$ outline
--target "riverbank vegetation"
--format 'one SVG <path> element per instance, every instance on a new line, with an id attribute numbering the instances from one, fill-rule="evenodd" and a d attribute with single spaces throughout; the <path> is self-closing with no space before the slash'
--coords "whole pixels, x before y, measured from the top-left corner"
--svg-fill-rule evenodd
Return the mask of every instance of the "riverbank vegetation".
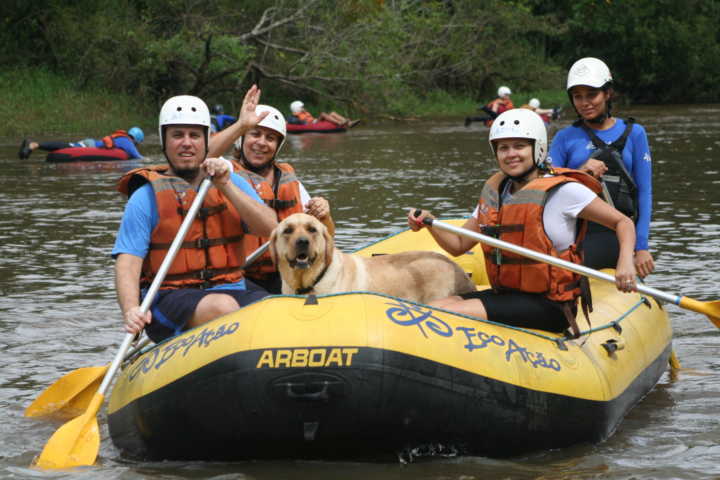
<path id="1" fill-rule="evenodd" d="M 687 0 L 447 0 L 208 0 L 199 3 L 186 0 L 85 0 L 74 2 L 7 0 L 0 9 L 0 58 L 6 68 L 1 78 L 30 85 L 10 85 L 10 99 L 0 100 L 0 109 L 18 109 L 17 122 L 55 131 L 89 98 L 97 111 L 111 109 L 117 127 L 137 118 L 149 122 L 165 97 L 184 92 L 203 97 L 209 104 L 224 103 L 227 112 L 236 110 L 248 85 L 259 83 L 267 100 L 283 107 L 299 97 L 314 111 L 335 110 L 355 115 L 393 118 L 443 114 L 472 114 L 478 104 L 490 101 L 499 85 L 511 86 L 517 105 L 537 95 L 546 107 L 566 100 L 563 91 L 567 67 L 580 56 L 595 56 L 605 59 L 613 70 L 619 95 L 627 102 L 717 102 L 720 98 L 720 63 L 709 60 L 720 57 L 719 35 L 720 2 Z M 47 98 L 32 89 L 44 90 L 43 81 L 69 91 Z M 17 88 L 30 94 L 20 104 L 2 105 L 21 95 Z M 31 80 L 38 75 L 48 75 L 38 83 Z"/>
<path id="2" fill-rule="evenodd" d="M 109 91 L 99 86 L 89 87 L 81 89 L 76 87 L 74 79 L 47 71 L 41 68 L 20 68 L 12 70 L 0 72 L 0 89 L 3 93 L 0 103 L 0 116 L 6 120 L 6 126 L 0 135 L 13 137 L 22 136 L 32 136 L 40 133 L 47 136 L 61 135 L 82 138 L 90 136 L 101 137 L 119 128 L 127 129 L 134 125 L 144 125 L 149 129 L 157 119 L 157 111 L 134 96 L 123 93 Z"/>

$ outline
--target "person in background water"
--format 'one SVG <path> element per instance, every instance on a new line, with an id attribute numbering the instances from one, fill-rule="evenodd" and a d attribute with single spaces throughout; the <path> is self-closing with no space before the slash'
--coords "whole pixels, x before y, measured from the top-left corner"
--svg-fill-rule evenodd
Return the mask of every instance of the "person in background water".
<path id="1" fill-rule="evenodd" d="M 230 115 L 224 114 L 224 108 L 222 104 L 217 104 L 212 107 L 211 122 L 211 126 L 210 131 L 212 135 L 226 128 L 236 122 L 237 118 Z"/>
<path id="2" fill-rule="evenodd" d="M 515 108 L 510 97 L 512 93 L 509 87 L 505 86 L 500 86 L 497 93 L 498 97 L 479 109 L 487 114 L 484 116 L 466 117 L 465 122 L 466 127 L 470 125 L 473 121 L 480 121 L 484 122 L 485 126 L 490 127 L 494 119 L 499 115 L 508 110 Z"/>
<path id="3" fill-rule="evenodd" d="M 601 59 L 586 57 L 575 62 L 569 71 L 567 79 L 567 91 L 571 102 L 579 118 L 575 123 L 559 131 L 554 137 L 550 150 L 550 159 L 554 166 L 580 169 L 588 172 L 602 181 L 612 204 L 635 222 L 637 234 L 635 249 L 635 265 L 639 275 L 644 277 L 652 273 L 655 267 L 653 257 L 649 250 L 649 234 L 652 209 L 652 171 L 651 154 L 645 129 L 631 118 L 625 120 L 612 116 L 613 79 L 609 68 Z M 613 233 L 602 225 L 590 224 L 585 246 L 585 265 L 594 268 L 611 268 L 618 257 L 618 245 Z"/>
<path id="4" fill-rule="evenodd" d="M 533 111 L 539 115 L 547 125 L 548 124 L 559 117 L 559 108 L 549 109 L 544 109 L 540 108 L 541 102 L 536 98 L 531 98 L 528 103 L 521 106 L 520 108 L 525 108 Z"/>
<path id="5" fill-rule="evenodd" d="M 244 261 L 242 243 L 246 230 L 259 235 L 269 235 L 277 225 L 273 213 L 244 179 L 232 172 L 231 161 L 215 158 L 207 158 L 210 122 L 210 115 L 206 104 L 198 97 L 183 95 L 170 98 L 162 107 L 159 116 L 159 136 L 167 164 L 137 168 L 124 175 L 118 185 L 118 190 L 129 197 L 111 256 L 115 259 L 115 279 L 118 302 L 123 314 L 125 331 L 138 334 L 144 327 L 151 339 L 157 342 L 236 310 L 266 296 L 267 292 L 245 278 L 242 268 Z M 209 190 L 197 215 L 149 310 L 142 314 L 140 307 L 141 299 L 157 273 L 197 193 L 198 188 L 206 176 L 212 176 L 213 185 Z M 243 124 L 254 125 L 263 119 L 253 115 L 243 119 Z M 253 108 L 244 111 L 253 111 L 257 98 L 249 98 Z"/>
<path id="6" fill-rule="evenodd" d="M 357 125 L 360 120 L 351 120 L 344 117 L 333 111 L 329 113 L 321 112 L 317 118 L 313 117 L 304 107 L 304 102 L 297 100 L 290 103 L 290 108 L 292 115 L 288 118 L 288 123 L 305 125 L 315 123 L 319 121 L 327 121 L 343 127 L 351 128 Z"/>
<path id="7" fill-rule="evenodd" d="M 331 216 L 329 202 L 323 197 L 311 197 L 296 175 L 295 171 L 289 163 L 277 161 L 277 157 L 286 141 L 286 122 L 280 111 L 268 105 L 257 105 L 253 113 L 258 116 L 268 113 L 257 125 L 242 124 L 242 119 L 216 135 L 210 141 L 209 156 L 220 156 L 234 143 L 233 160 L 236 172 L 255 188 L 258 194 L 273 211 L 278 222 L 295 213 L 304 212 L 314 216 L 326 225 L 331 235 L 334 234 L 334 223 Z M 281 280 L 268 252 L 246 268 L 246 276 L 271 293 L 281 293 Z M 267 236 L 246 235 L 244 240 L 245 256 L 249 255 L 269 240 Z M 258 89 L 253 86 L 246 94 L 246 98 L 253 95 Z"/>
<path id="8" fill-rule="evenodd" d="M 89 138 L 75 142 L 46 142 L 40 143 L 24 139 L 20 146 L 19 155 L 19 159 L 27 159 L 36 150 L 53 151 L 66 148 L 80 147 L 81 148 L 117 148 L 126 152 L 129 159 L 138 159 L 143 157 L 136 148 L 144 141 L 144 132 L 137 126 L 131 128 L 127 131 L 123 130 L 118 130 L 107 136 L 99 140 Z"/>
<path id="9" fill-rule="evenodd" d="M 633 261 L 635 233 L 632 221 L 598 197 L 601 188 L 599 182 L 587 173 L 568 169 L 551 169 L 546 162 L 547 136 L 545 124 L 538 115 L 526 109 L 515 109 L 499 115 L 490 129 L 489 141 L 500 171 L 489 178 L 483 187 L 478 206 L 462 227 L 578 264 L 581 260 L 581 246 L 587 220 L 597 222 L 614 230 L 621 246 L 615 274 L 617 289 L 627 293 L 636 289 L 636 273 Z M 575 336 L 579 333 L 576 323 L 577 299 L 587 286 L 587 278 L 564 269 L 536 261 L 483 244 L 486 266 L 492 289 L 437 300 L 429 305 L 456 312 L 515 326 L 561 332 L 569 326 Z M 431 228 L 430 232 L 440 246 L 454 257 L 474 248 L 477 241 L 452 233 Z M 427 211 L 417 212 L 412 208 L 408 214 L 408 225 L 415 232 L 425 227 L 424 217 L 435 218 Z M 588 295 L 582 294 L 584 313 L 590 308 Z"/>

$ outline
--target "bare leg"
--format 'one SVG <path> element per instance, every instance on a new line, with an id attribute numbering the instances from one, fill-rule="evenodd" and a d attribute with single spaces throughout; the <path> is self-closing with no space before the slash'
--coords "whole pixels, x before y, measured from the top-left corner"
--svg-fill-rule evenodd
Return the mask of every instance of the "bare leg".
<path id="1" fill-rule="evenodd" d="M 349 121 L 350 120 L 333 111 L 329 114 L 336 120 L 332 120 L 341 125 L 346 125 Z"/>
<path id="2" fill-rule="evenodd" d="M 196 308 L 195 313 L 192 318 L 187 322 L 186 328 L 192 328 L 201 325 L 221 316 L 239 309 L 240 307 L 236 300 L 231 296 L 226 294 L 218 293 L 205 296 L 198 304 Z"/>
<path id="3" fill-rule="evenodd" d="M 319 119 L 329 121 L 338 125 L 343 126 L 347 124 L 349 120 L 334 112 L 326 113 L 324 112 L 320 114 Z"/>
<path id="4" fill-rule="evenodd" d="M 431 306 L 459 313 L 484 319 L 487 319 L 487 313 L 481 300 L 475 298 L 466 300 L 458 296 L 452 296 L 430 302 L 429 305 Z"/>

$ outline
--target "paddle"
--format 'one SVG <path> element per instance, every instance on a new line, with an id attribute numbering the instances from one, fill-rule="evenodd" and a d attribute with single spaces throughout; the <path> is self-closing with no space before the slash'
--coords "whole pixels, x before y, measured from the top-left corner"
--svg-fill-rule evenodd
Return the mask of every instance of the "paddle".
<path id="1" fill-rule="evenodd" d="M 429 226 L 460 235 L 494 247 L 509 251 L 535 260 L 557 266 L 588 277 L 615 283 L 615 278 L 605 273 L 532 250 L 463 228 L 454 226 L 431 218 L 425 218 L 423 222 Z M 720 301 L 703 302 L 687 297 L 667 293 L 645 285 L 639 284 L 636 290 L 660 300 L 675 304 L 685 309 L 705 314 L 715 326 L 720 328 Z"/>
<path id="2" fill-rule="evenodd" d="M 60 469 L 93 464 L 98 454 L 100 440 L 97 414 L 103 402 L 105 393 L 110 384 L 135 336 L 133 333 L 127 333 L 118 351 L 110 365 L 97 392 L 93 395 L 87 408 L 83 414 L 60 427 L 51 437 L 35 463 L 39 467 L 46 469 Z M 151 305 L 159 288 L 165 277 L 211 185 L 211 180 L 207 177 L 201 184 L 199 190 L 170 247 L 140 307 L 141 312 L 147 312 Z"/>
<path id="3" fill-rule="evenodd" d="M 32 417 L 53 416 L 70 420 L 86 411 L 93 397 L 110 366 L 109 364 L 104 366 L 83 367 L 72 371 L 66 374 L 44 390 L 26 409 L 24 413 L 25 417 Z M 241 268 L 245 269 L 257 260 L 268 248 L 270 242 L 266 242 L 250 254 Z M 123 357 L 123 361 L 133 356 L 151 341 L 146 337 Z"/>

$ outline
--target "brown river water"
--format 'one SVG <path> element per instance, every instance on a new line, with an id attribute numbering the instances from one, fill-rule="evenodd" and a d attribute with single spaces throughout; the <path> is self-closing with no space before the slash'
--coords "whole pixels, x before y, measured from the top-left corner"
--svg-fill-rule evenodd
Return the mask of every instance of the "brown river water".
<path id="1" fill-rule="evenodd" d="M 504 459 L 477 457 L 437 458 L 411 464 L 289 461 L 224 463 L 180 462 L 138 463 L 122 459 L 108 436 L 104 410 L 100 413 L 101 447 L 97 465 L 68 472 L 41 472 L 27 467 L 61 423 L 23 418 L 23 409 L 48 385 L 75 368 L 105 364 L 113 358 L 124 335 L 115 301 L 110 253 L 124 203 L 113 187 L 118 176 L 135 165 L 161 162 L 156 136 L 149 138 L 142 150 L 149 158 L 138 163 L 48 164 L 38 152 L 25 162 L 17 159 L 18 138 L 0 138 L 0 434 L 0 478 L 235 479 L 464 479 L 703 479 L 720 478 L 720 331 L 704 315 L 668 306 L 674 328 L 674 347 L 684 369 L 663 375 L 654 390 L 630 412 L 613 436 L 604 442 Z M 405 206 L 427 207 L 443 219 L 469 215 L 484 181 L 494 167 L 487 142 L 488 129 L 475 125 L 465 129 L 460 118 L 406 123 L 365 123 L 344 134 L 309 134 L 291 137 L 281 156 L 294 164 L 310 194 L 324 196 L 331 200 L 339 248 L 349 251 L 405 228 Z M 618 113 L 635 117 L 647 129 L 654 160 L 654 211 L 650 242 L 658 267 L 646 282 L 657 289 L 706 301 L 720 298 L 720 105 L 703 106 L 635 107 Z"/>

